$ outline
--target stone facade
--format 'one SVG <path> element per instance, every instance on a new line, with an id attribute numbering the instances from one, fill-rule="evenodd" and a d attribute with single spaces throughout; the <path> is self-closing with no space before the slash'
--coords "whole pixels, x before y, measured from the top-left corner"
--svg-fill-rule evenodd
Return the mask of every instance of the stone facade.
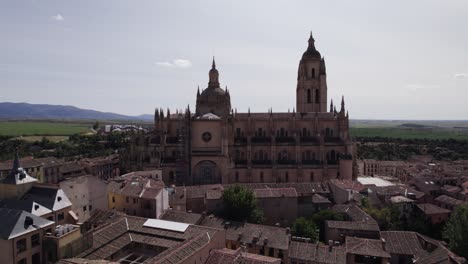
<path id="1" fill-rule="evenodd" d="M 187 107 L 184 113 L 180 112 L 173 114 L 156 108 L 154 131 L 133 137 L 133 141 L 123 155 L 122 164 L 128 171 L 161 168 L 163 172 L 163 181 L 168 184 L 187 185 L 276 182 L 318 182 L 333 179 L 353 180 L 353 144 L 349 135 L 349 118 L 343 98 L 339 112 L 332 103 L 327 111 L 327 91 L 325 61 L 315 47 L 315 41 L 311 34 L 309 44 L 299 63 L 296 96 L 296 108 L 291 112 L 275 113 L 271 111 L 260 113 L 238 113 L 231 108 L 229 89 L 221 89 L 219 82 L 219 74 L 214 61 L 210 70 L 208 87 L 201 92 L 197 91 L 196 109 L 194 113 Z"/>

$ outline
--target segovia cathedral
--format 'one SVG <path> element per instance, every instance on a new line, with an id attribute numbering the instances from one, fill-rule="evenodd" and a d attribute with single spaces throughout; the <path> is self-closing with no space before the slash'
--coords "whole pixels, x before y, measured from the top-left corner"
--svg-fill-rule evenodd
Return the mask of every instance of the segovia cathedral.
<path id="1" fill-rule="evenodd" d="M 232 109 L 229 90 L 220 88 L 219 75 L 214 59 L 209 74 L 208 88 L 196 93 L 196 109 L 193 113 L 188 106 L 184 112 L 169 113 L 157 108 L 154 117 L 154 130 L 146 134 L 135 135 L 131 140 L 130 146 L 123 154 L 123 165 L 129 170 L 162 169 L 165 184 L 188 185 L 247 183 L 318 182 L 333 179 L 353 179 L 353 143 L 349 135 L 349 117 L 342 97 L 339 111 L 332 101 L 328 104 L 325 60 L 315 46 L 315 41 L 311 33 L 308 46 L 299 63 L 296 93 L 296 106 L 292 112 L 284 112 L 238 113 Z"/>

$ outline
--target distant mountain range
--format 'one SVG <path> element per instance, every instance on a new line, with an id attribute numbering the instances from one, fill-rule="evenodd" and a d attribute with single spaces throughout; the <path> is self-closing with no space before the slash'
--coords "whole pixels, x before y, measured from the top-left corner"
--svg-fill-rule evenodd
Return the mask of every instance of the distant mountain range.
<path id="1" fill-rule="evenodd" d="M 102 112 L 93 110 L 77 108 L 77 107 L 72 106 L 39 104 L 0 102 L 0 119 L 80 119 L 103 120 L 153 120 L 153 115 L 145 114 L 137 116 L 130 116 L 107 112 Z"/>

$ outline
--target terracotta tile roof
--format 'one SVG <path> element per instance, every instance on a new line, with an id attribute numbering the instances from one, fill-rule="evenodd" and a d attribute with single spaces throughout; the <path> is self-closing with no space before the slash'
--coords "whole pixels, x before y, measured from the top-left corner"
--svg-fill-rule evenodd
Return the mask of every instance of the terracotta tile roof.
<path id="1" fill-rule="evenodd" d="M 446 192 L 449 193 L 455 194 L 461 191 L 461 188 L 457 186 L 448 185 L 444 185 L 441 189 L 441 190 Z"/>
<path id="2" fill-rule="evenodd" d="M 467 202 L 450 197 L 446 195 L 441 195 L 434 200 L 437 201 L 441 203 L 448 204 L 454 206 L 462 205 L 463 204 L 467 204 L 468 202 Z"/>
<path id="3" fill-rule="evenodd" d="M 297 197 L 297 193 L 295 189 L 293 188 L 267 188 L 263 189 L 254 189 L 254 195 L 258 198 L 270 198 L 293 197 Z"/>
<path id="4" fill-rule="evenodd" d="M 376 223 L 376 221 L 369 215 L 359 207 L 355 205 L 336 205 L 332 207 L 332 210 L 336 212 L 343 213 L 352 221 L 367 222 Z"/>
<path id="5" fill-rule="evenodd" d="M 174 210 L 167 210 L 160 218 L 160 219 L 170 221 L 185 223 L 192 224 L 197 224 L 202 220 L 203 216 L 200 214 L 184 212 L 172 211 Z"/>
<path id="6" fill-rule="evenodd" d="M 247 252 L 243 252 L 241 248 L 234 250 L 225 248 L 223 249 L 216 249 L 211 251 L 210 255 L 205 264 L 281 264 L 281 259 L 261 255 L 253 254 Z"/>
<path id="7" fill-rule="evenodd" d="M 287 229 L 278 227 L 261 225 L 247 223 L 235 222 L 226 220 L 212 216 L 208 216 L 202 221 L 201 225 L 221 229 L 226 229 L 226 239 L 228 240 L 244 242 L 244 243 L 262 246 L 266 244 L 268 247 L 286 250 L 288 249 L 289 239 Z"/>
<path id="8" fill-rule="evenodd" d="M 369 231 L 373 231 L 377 232 L 380 231 L 378 224 L 374 222 L 368 222 L 348 221 L 326 221 L 326 224 L 327 228 L 341 229 L 346 230 L 350 230 Z"/>
<path id="9" fill-rule="evenodd" d="M 371 256 L 385 258 L 391 258 L 390 254 L 383 249 L 382 241 L 380 240 L 351 237 L 346 237 L 346 246 L 345 244 L 347 254 L 352 254 L 366 256 Z"/>
<path id="10" fill-rule="evenodd" d="M 440 207 L 429 203 L 426 203 L 422 204 L 418 204 L 416 205 L 421 211 L 427 215 L 438 214 L 450 213 L 451 211 Z"/>
<path id="11" fill-rule="evenodd" d="M 318 194 L 314 194 L 312 197 L 312 202 L 316 204 L 330 204 L 332 203 L 329 199 L 322 196 Z"/>
<path id="12" fill-rule="evenodd" d="M 459 257 L 445 247 L 442 242 L 425 236 L 415 232 L 403 231 L 382 231 L 381 236 L 385 241 L 385 245 L 386 251 L 393 255 L 409 255 L 416 259 L 414 263 L 448 263 L 465 263 L 463 258 Z"/>
<path id="13" fill-rule="evenodd" d="M 331 181 L 330 179 L 330 184 L 332 184 L 340 188 L 349 190 L 353 190 L 359 192 L 365 189 L 366 187 L 357 181 L 345 180 L 332 179 Z"/>
<path id="14" fill-rule="evenodd" d="M 240 183 L 240 185 L 253 190 L 255 189 L 259 189 L 272 188 L 270 189 L 279 188 L 294 188 L 299 196 L 307 196 L 315 194 L 329 195 L 330 191 L 327 183 Z M 229 184 L 223 186 L 228 187 L 236 184 Z"/>
<path id="15" fill-rule="evenodd" d="M 160 254 L 147 260 L 145 263 L 179 263 L 194 253 L 206 246 L 214 235 L 221 230 L 200 226 L 190 225 L 185 232 L 180 232 L 164 229 L 147 227 L 143 226 L 147 219 L 145 218 L 129 216 L 125 216 L 116 220 L 110 224 L 101 228 L 93 233 L 93 240 L 92 247 L 76 257 L 80 258 L 84 258 L 93 260 L 110 258 L 114 254 L 118 252 L 128 245 L 134 242 L 136 243 L 156 246 L 165 250 Z"/>
<path id="16" fill-rule="evenodd" d="M 403 255 L 420 256 L 425 254 L 425 251 L 422 247 L 420 239 L 416 232 L 398 231 L 382 231 L 381 236 L 385 241 L 385 248 L 388 253 L 393 254 Z"/>
<path id="17" fill-rule="evenodd" d="M 303 263 L 301 261 L 307 262 L 320 263 L 327 263 L 346 264 L 346 256 L 345 247 L 341 246 L 331 246 L 331 251 L 329 246 L 322 244 L 308 243 L 293 241 L 291 241 L 289 250 L 288 254 L 290 259 L 300 260 L 295 262 Z"/>
<path id="18" fill-rule="evenodd" d="M 180 243 L 176 246 L 164 251 L 159 255 L 145 262 L 145 263 L 150 264 L 168 264 L 181 263 L 196 252 L 204 247 L 210 242 L 210 235 L 206 232 L 195 236 L 187 240 L 182 243 Z"/>
<path id="19" fill-rule="evenodd" d="M 110 193 L 118 194 L 133 197 L 140 197 L 150 199 L 154 199 L 164 188 L 164 182 L 155 180 L 142 177 L 134 177 L 132 178 L 120 178 L 110 181 L 108 185 L 108 189 Z"/>

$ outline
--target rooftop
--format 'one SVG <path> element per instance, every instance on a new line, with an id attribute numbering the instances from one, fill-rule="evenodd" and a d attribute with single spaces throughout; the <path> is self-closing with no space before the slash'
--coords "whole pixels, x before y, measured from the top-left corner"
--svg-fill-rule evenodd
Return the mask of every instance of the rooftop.
<path id="1" fill-rule="evenodd" d="M 165 220 L 178 222 L 182 223 L 193 224 L 197 224 L 202 220 L 203 216 L 200 214 L 184 212 L 182 212 L 171 210 L 167 210 L 160 218 L 160 219 Z"/>
<path id="2" fill-rule="evenodd" d="M 358 176 L 357 181 L 364 185 L 374 185 L 379 187 L 392 186 L 396 184 L 394 184 L 381 178 L 375 177 L 359 177 Z"/>
<path id="3" fill-rule="evenodd" d="M 390 254 L 384 250 L 381 240 L 372 239 L 368 239 L 353 237 L 346 237 L 346 252 L 357 255 L 368 256 L 378 257 L 385 258 L 391 258 Z"/>
<path id="4" fill-rule="evenodd" d="M 453 205 L 451 206 L 456 206 L 464 204 L 467 204 L 467 202 L 450 197 L 446 195 L 442 195 L 438 197 L 434 200 L 445 204 Z"/>
<path id="5" fill-rule="evenodd" d="M 1 205 L 2 207 L 11 208 L 27 211 L 28 212 L 40 216 L 49 213 L 53 211 L 57 211 L 71 206 L 72 204 L 62 189 L 57 188 L 53 187 L 37 186 L 33 186 L 21 199 L 9 199 L 2 201 Z"/>
<path id="6" fill-rule="evenodd" d="M 228 240 L 244 242 L 244 243 L 262 246 L 267 245 L 268 247 L 287 250 L 289 246 L 289 239 L 287 230 L 284 228 L 247 223 L 235 222 L 217 218 L 211 215 L 207 217 L 202 221 L 201 225 L 221 229 L 226 229 L 226 239 Z"/>
<path id="7" fill-rule="evenodd" d="M 224 264 L 237 263 L 242 264 L 240 263 L 257 264 L 281 264 L 281 259 L 260 255 L 250 253 L 242 251 L 242 248 L 238 248 L 237 250 L 233 250 L 225 248 L 223 249 L 216 249 L 211 251 L 210 255 L 205 264 Z"/>
<path id="8" fill-rule="evenodd" d="M 291 241 L 289 251 L 288 253 L 290 258 L 293 259 L 300 260 L 297 262 L 301 263 L 301 261 L 307 262 L 322 263 L 332 263 L 337 264 L 346 263 L 346 256 L 345 247 L 341 246 L 334 246 L 330 247 L 326 245 L 318 243 L 307 243 L 303 242 Z"/>
<path id="9" fill-rule="evenodd" d="M 23 235 L 27 233 L 36 231 L 49 226 L 53 226 L 54 222 L 45 219 L 27 212 L 20 210 L 14 209 L 0 208 L 0 219 L 2 219 L 2 223 L 0 226 L 0 235 L 2 239 L 7 240 Z"/>
<path id="10" fill-rule="evenodd" d="M 160 191 L 164 189 L 164 184 L 162 181 L 151 179 L 144 177 L 140 177 L 136 177 L 126 178 L 121 177 L 117 179 L 113 180 L 109 182 L 108 187 L 109 192 L 126 196 L 143 198 L 152 199 L 156 198 Z"/>
<path id="11" fill-rule="evenodd" d="M 154 255 L 148 257 L 147 263 L 179 263 L 209 243 L 214 235 L 221 230 L 206 227 L 191 225 L 187 225 L 185 231 L 168 229 L 164 226 L 156 226 L 148 227 L 144 225 L 149 220 L 156 220 L 138 217 L 124 216 L 114 221 L 110 224 L 101 228 L 94 232 L 92 247 L 76 257 L 94 260 L 111 259 L 113 255 L 134 245 L 138 249 L 142 243 L 150 248 L 153 247 L 159 250 L 154 250 Z M 158 220 L 161 223 L 171 221 L 164 221 Z M 182 223 L 171 222 L 175 224 L 180 224 Z"/>
<path id="12" fill-rule="evenodd" d="M 451 211 L 440 207 L 429 203 L 425 203 L 423 204 L 418 204 L 416 205 L 423 213 L 427 215 L 440 214 L 446 214 L 451 212 Z"/>

